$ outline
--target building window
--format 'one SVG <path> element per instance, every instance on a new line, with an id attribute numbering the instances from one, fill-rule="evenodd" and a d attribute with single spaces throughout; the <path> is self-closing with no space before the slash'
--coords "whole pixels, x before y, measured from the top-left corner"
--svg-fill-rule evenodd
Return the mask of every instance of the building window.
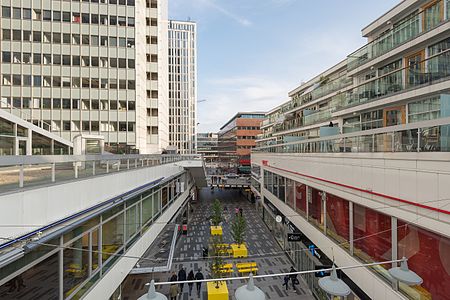
<path id="1" fill-rule="evenodd" d="M 380 213 L 376 211 L 354 203 L 353 208 L 353 221 L 354 255 L 367 263 L 390 260 L 392 259 L 391 252 L 392 245 L 391 234 L 391 217 Z M 385 271 L 381 268 L 373 268 L 377 271 L 384 277 L 388 278 L 387 270 Z M 384 268 L 388 268 L 388 265 L 380 265 Z"/>
<path id="2" fill-rule="evenodd" d="M 408 286 L 402 283 L 399 284 L 399 289 L 407 295 L 417 295 L 418 299 L 445 299 L 450 294 L 450 287 L 448 284 L 450 281 L 450 262 L 448 259 L 450 248 L 450 239 L 420 228 L 402 221 L 398 220 L 397 228 L 398 244 L 398 257 L 408 257 L 408 267 L 415 272 L 423 279 L 423 283 L 419 286 Z"/>

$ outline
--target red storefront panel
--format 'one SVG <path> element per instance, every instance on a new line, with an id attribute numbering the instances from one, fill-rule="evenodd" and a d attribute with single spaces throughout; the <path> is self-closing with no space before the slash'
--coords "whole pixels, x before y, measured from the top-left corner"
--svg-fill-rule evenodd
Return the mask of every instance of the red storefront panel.
<path id="1" fill-rule="evenodd" d="M 369 208 L 364 207 L 354 203 L 353 213 L 354 223 L 353 227 L 354 233 L 354 254 L 365 262 L 384 261 L 392 259 L 391 249 L 392 245 L 391 238 L 391 217 L 377 212 Z M 388 266 L 383 265 L 386 269 Z"/>
<path id="2" fill-rule="evenodd" d="M 408 264 L 409 268 L 421 276 L 424 282 L 421 286 L 409 287 L 401 284 L 400 289 L 408 295 L 417 295 L 416 299 L 450 299 L 450 239 L 406 223 L 399 220 L 397 225 L 398 227 L 398 256 L 399 258 L 404 256 L 408 258 Z"/>
<path id="3" fill-rule="evenodd" d="M 307 198 L 306 193 L 306 185 L 299 183 L 296 182 L 295 185 L 295 195 L 296 207 L 296 211 L 300 214 L 306 216 L 306 202 Z"/>
<path id="4" fill-rule="evenodd" d="M 317 226 L 321 229 L 323 229 L 323 220 L 322 199 L 322 191 L 312 188 L 311 187 L 312 191 L 311 203 L 309 203 L 308 209 L 309 217 L 312 223 Z"/>
<path id="5" fill-rule="evenodd" d="M 327 230 L 327 234 L 337 241 L 340 242 L 349 241 L 349 202 L 346 200 L 331 194 L 327 194 L 326 205 L 327 224 L 326 222 Z"/>

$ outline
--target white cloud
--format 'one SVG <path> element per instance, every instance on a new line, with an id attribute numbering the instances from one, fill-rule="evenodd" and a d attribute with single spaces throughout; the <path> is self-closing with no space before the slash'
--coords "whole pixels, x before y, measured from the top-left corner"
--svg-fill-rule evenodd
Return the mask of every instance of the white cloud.
<path id="1" fill-rule="evenodd" d="M 232 20 L 243 26 L 251 26 L 253 23 L 248 19 L 235 13 L 232 11 L 226 8 L 215 0 L 192 0 L 188 1 L 182 0 L 173 0 L 169 2 L 171 7 L 171 12 L 176 14 L 180 13 L 184 10 L 189 9 L 193 9 L 198 11 L 213 10 L 219 13 Z M 280 1 L 286 1 L 282 0 Z"/>
<path id="2" fill-rule="evenodd" d="M 209 131 L 218 131 L 220 127 L 239 111 L 260 111 L 264 112 L 274 107 L 287 100 L 287 92 L 291 86 L 284 81 L 271 80 L 258 76 L 248 76 L 246 77 L 235 77 L 215 79 L 211 79 L 204 83 L 211 92 L 204 90 L 203 94 L 207 101 L 198 104 L 199 116 L 200 123 L 199 128 L 200 132 Z"/>
<path id="3" fill-rule="evenodd" d="M 224 15 L 234 20 L 240 24 L 244 26 L 251 26 L 252 24 L 253 23 L 249 20 L 234 13 L 220 5 L 214 0 L 197 0 L 201 2 L 202 2 L 206 5 L 211 7 L 218 11 Z"/>

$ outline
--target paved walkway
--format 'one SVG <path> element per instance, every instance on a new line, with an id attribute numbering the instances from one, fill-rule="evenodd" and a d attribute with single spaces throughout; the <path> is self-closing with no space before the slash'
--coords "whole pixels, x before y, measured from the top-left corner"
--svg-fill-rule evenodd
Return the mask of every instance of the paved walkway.
<path id="1" fill-rule="evenodd" d="M 248 226 L 246 240 L 250 257 L 246 260 L 227 259 L 226 262 L 256 261 L 259 268 L 258 274 L 271 274 L 289 271 L 291 265 L 290 261 L 285 254 L 280 253 L 282 250 L 258 215 L 254 205 L 250 203 L 236 190 L 215 190 L 213 194 L 210 189 L 204 189 L 199 192 L 199 201 L 195 206 L 193 215 L 188 226 L 188 235 L 180 238 L 176 246 L 172 268 L 172 272 L 177 272 L 182 265 L 187 271 L 194 270 L 194 274 L 201 266 L 203 275 L 208 278 L 208 261 L 202 259 L 202 247 L 207 245 L 209 238 L 209 225 L 210 207 L 213 200 L 218 198 L 227 209 L 231 217 L 230 222 L 234 215 L 234 207 L 241 207 Z M 289 300 L 314 299 L 309 290 L 299 276 L 300 284 L 296 286 L 295 292 L 290 285 L 288 292 L 282 285 L 283 281 L 280 277 L 256 279 L 255 284 L 265 292 L 268 299 L 284 299 Z M 145 284 L 153 278 L 157 281 L 167 281 L 171 274 L 169 271 L 164 273 L 137 275 L 129 275 L 124 285 L 123 294 L 123 300 L 134 300 L 146 292 L 148 288 Z M 189 297 L 187 284 L 185 285 L 182 295 L 178 298 L 183 300 L 200 299 L 207 300 L 206 284 L 203 284 L 200 298 L 196 297 L 195 286 L 191 297 Z M 235 289 L 247 282 L 243 280 L 228 282 L 230 299 L 235 299 L 234 295 Z M 224 223 L 223 228 L 223 241 L 228 244 L 233 242 L 230 232 L 230 224 Z M 158 287 L 156 290 L 168 296 L 169 286 Z M 264 255 L 269 252 L 275 252 L 278 254 Z M 232 276 L 239 276 L 235 271 Z"/>

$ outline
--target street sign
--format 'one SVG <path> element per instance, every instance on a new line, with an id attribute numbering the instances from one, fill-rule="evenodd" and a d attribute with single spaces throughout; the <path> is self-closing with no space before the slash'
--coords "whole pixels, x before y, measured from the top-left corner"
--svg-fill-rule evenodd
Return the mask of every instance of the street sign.
<path id="1" fill-rule="evenodd" d="M 287 237 L 288 242 L 297 242 L 301 241 L 301 234 L 299 233 L 289 233 L 288 232 Z"/>

